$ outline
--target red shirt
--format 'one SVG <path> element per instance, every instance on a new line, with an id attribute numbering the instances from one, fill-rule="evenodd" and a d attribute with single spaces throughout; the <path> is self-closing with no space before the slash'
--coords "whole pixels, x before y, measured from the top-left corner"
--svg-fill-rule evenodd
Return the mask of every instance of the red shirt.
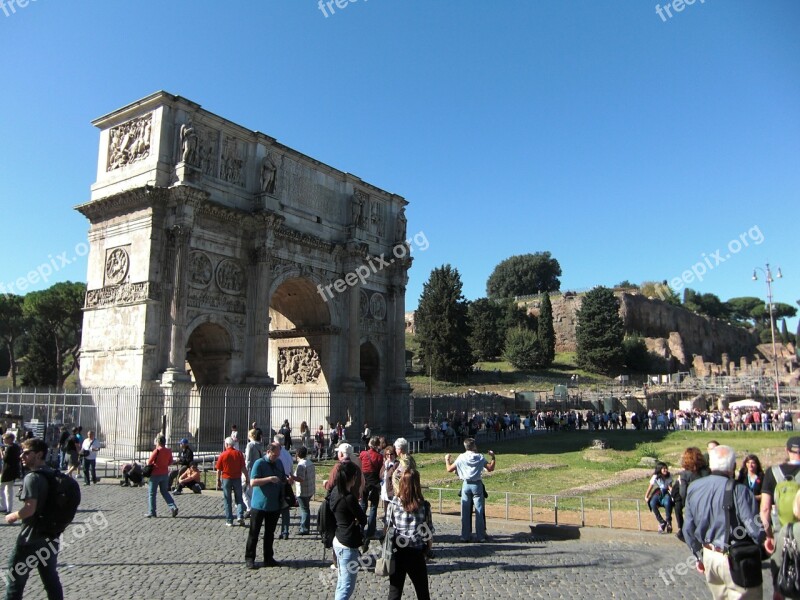
<path id="1" fill-rule="evenodd" d="M 244 456 L 241 451 L 229 447 L 221 453 L 216 462 L 216 470 L 222 472 L 222 479 L 239 479 L 246 468 Z"/>
<path id="2" fill-rule="evenodd" d="M 155 476 L 168 474 L 169 467 L 172 463 L 173 459 L 172 451 L 168 448 L 159 447 L 152 452 L 147 464 L 154 464 L 153 475 Z"/>

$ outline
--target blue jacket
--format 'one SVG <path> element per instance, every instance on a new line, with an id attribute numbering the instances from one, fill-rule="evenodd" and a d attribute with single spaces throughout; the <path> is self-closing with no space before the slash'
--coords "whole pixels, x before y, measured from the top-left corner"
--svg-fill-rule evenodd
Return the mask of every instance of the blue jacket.
<path id="1" fill-rule="evenodd" d="M 250 475 L 251 481 L 255 479 L 267 477 L 278 476 L 282 482 L 278 484 L 270 483 L 253 487 L 253 493 L 251 503 L 252 508 L 259 510 L 271 512 L 281 510 L 281 500 L 283 496 L 283 489 L 287 480 L 286 474 L 280 461 L 270 462 L 265 458 L 261 457 L 253 465 Z"/>

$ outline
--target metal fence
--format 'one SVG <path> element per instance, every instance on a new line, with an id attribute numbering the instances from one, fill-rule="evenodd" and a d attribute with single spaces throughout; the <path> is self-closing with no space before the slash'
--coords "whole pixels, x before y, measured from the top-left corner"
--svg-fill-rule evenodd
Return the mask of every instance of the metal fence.
<path id="1" fill-rule="evenodd" d="M 462 394 L 459 395 L 411 396 L 411 412 L 412 422 L 416 424 L 426 423 L 431 419 L 438 424 L 442 419 L 466 415 L 470 417 L 475 413 L 486 415 L 496 413 L 500 414 L 509 413 L 527 414 L 534 408 L 531 402 L 519 396 L 507 397 L 495 394 Z"/>
<path id="2" fill-rule="evenodd" d="M 57 444 L 62 429 L 82 426 L 84 434 L 92 429 L 104 448 L 102 457 L 110 461 L 129 460 L 151 450 L 157 434 L 166 434 L 168 445 L 176 448 L 180 439 L 187 438 L 197 454 L 218 453 L 233 424 L 238 427 L 240 442 L 246 442 L 247 432 L 254 423 L 266 433 L 279 429 L 284 420 L 288 420 L 293 431 L 293 438 L 299 438 L 301 422 L 306 421 L 312 435 L 316 425 L 329 423 L 330 394 L 326 392 L 293 393 L 255 387 L 220 386 L 199 388 L 179 392 L 159 388 L 141 389 L 136 387 L 116 388 L 92 388 L 73 391 L 0 390 L 0 409 L 3 413 L 4 429 L 31 430 L 51 446 Z"/>

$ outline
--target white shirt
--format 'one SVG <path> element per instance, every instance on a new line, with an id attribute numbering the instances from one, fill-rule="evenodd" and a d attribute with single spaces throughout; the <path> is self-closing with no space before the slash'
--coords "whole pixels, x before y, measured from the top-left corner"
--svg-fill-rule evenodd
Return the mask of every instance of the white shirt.
<path id="1" fill-rule="evenodd" d="M 83 459 L 86 460 L 96 460 L 97 456 L 97 452 L 101 449 L 101 445 L 97 439 L 91 440 L 87 438 L 83 440 L 81 448 L 82 451 L 90 451 L 90 454 Z"/>

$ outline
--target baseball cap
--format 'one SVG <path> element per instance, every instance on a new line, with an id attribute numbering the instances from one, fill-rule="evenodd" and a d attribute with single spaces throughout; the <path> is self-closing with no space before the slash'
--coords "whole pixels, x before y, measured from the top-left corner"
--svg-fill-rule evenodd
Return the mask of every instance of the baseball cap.
<path id="1" fill-rule="evenodd" d="M 184 445 L 188 445 L 189 441 L 187 438 L 183 438 L 180 440 L 180 444 Z"/>
<path id="2" fill-rule="evenodd" d="M 798 454 L 800 454 L 800 436 L 794 436 L 789 438 L 786 445 L 787 451 Z"/>

